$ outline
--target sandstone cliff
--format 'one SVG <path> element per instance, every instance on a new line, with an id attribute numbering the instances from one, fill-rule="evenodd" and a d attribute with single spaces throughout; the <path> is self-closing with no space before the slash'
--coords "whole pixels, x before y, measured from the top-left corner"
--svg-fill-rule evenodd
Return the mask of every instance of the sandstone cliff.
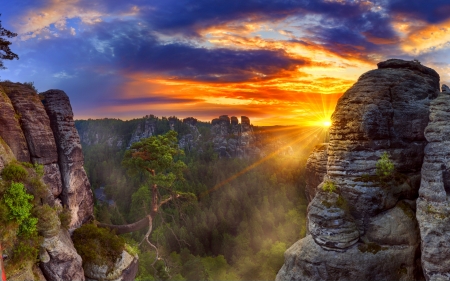
<path id="1" fill-rule="evenodd" d="M 447 263 L 448 251 L 444 250 L 447 208 L 442 205 L 446 200 L 445 184 L 447 164 L 444 160 L 445 156 L 445 129 L 441 126 L 428 125 L 431 104 L 431 120 L 442 121 L 442 116 L 447 117 L 443 104 L 444 97 L 439 96 L 439 76 L 435 71 L 416 62 L 397 60 L 389 60 L 378 64 L 378 69 L 367 72 L 341 97 L 333 114 L 328 147 L 323 146 L 315 150 L 308 160 L 307 193 L 311 201 L 308 207 L 308 226 L 309 234 L 286 251 L 284 264 L 277 276 L 277 280 L 421 280 L 425 277 L 429 280 L 437 280 L 432 276 L 449 279 Z M 384 182 L 376 172 L 376 164 L 384 153 L 388 153 L 395 166 L 397 173 Z M 416 202 L 420 186 L 419 202 L 416 220 Z M 435 222 L 440 215 L 443 221 Z M 423 184 L 420 188 L 421 171 Z M 427 208 L 432 210 L 425 215 Z"/>
<path id="2" fill-rule="evenodd" d="M 60 202 L 72 212 L 72 222 L 71 227 L 75 228 L 92 216 L 93 210 L 93 198 L 86 175 L 82 166 L 83 162 L 79 139 L 73 123 L 73 115 L 67 95 L 60 91 L 52 91 L 40 96 L 31 88 L 19 83 L 3 82 L 0 85 L 1 98 L 0 103 L 0 137 L 3 141 L 1 159 L 7 158 L 9 149 L 16 159 L 23 162 L 30 162 L 44 165 L 43 179 L 49 190 L 48 205 L 60 205 Z M 53 280 L 84 279 L 82 262 L 74 247 L 67 230 L 59 230 L 59 223 L 57 229 L 45 231 L 41 254 L 41 268 L 46 278 Z M 75 204 L 68 194 L 84 194 L 79 199 Z M 47 98 L 48 102 L 44 108 L 42 98 Z"/>
<path id="3" fill-rule="evenodd" d="M 425 130 L 425 136 L 429 143 L 425 148 L 425 156 L 422 168 L 422 179 L 417 202 L 417 217 L 419 224 L 422 243 L 422 264 L 424 273 L 427 280 L 450 280 L 450 206 L 449 202 L 450 190 L 450 164 L 448 156 L 450 155 L 450 92 L 447 86 L 443 84 L 442 91 L 436 99 L 431 102 L 430 111 L 430 121 Z"/>
<path id="4" fill-rule="evenodd" d="M 213 137 L 212 141 L 214 145 L 214 150 L 218 153 L 220 157 L 241 157 L 239 158 L 245 157 L 260 155 L 260 149 L 255 145 L 256 143 L 255 135 L 253 131 L 253 128 L 250 123 L 250 119 L 245 116 L 241 116 L 241 123 L 239 124 L 237 117 L 228 117 L 228 115 L 223 115 L 218 118 L 212 120 L 211 125 L 212 125 L 211 132 Z"/>

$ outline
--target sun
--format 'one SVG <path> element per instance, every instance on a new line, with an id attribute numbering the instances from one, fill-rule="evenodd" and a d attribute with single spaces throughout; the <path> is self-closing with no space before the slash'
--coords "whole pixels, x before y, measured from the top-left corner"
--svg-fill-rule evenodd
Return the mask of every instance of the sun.
<path id="1" fill-rule="evenodd" d="M 332 121 L 326 120 L 322 122 L 322 125 L 325 127 L 330 127 L 332 123 L 330 122 Z"/>

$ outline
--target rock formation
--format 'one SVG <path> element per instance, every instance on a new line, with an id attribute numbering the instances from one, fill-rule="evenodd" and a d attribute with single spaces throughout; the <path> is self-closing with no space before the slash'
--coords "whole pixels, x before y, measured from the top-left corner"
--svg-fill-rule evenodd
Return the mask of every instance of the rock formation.
<path id="1" fill-rule="evenodd" d="M 218 153 L 220 157 L 225 157 L 229 158 L 234 157 L 246 157 L 258 155 L 260 154 L 260 149 L 254 145 L 255 143 L 255 138 L 249 118 L 245 116 L 241 116 L 241 124 L 238 123 L 237 117 L 228 117 L 228 115 L 223 115 L 218 118 L 213 119 L 211 123 L 211 132 L 213 137 L 212 142 L 213 140 L 214 150 Z"/>
<path id="2" fill-rule="evenodd" d="M 430 104 L 439 94 L 439 76 L 435 71 L 416 62 L 399 60 L 389 60 L 378 64 L 378 69 L 366 72 L 340 99 L 333 115 L 329 146 L 316 149 L 308 160 L 307 193 L 311 201 L 308 207 L 308 224 L 309 234 L 286 251 L 284 264 L 277 276 L 277 280 L 419 280 L 423 278 L 420 257 L 420 239 L 418 223 L 415 216 L 415 203 L 420 185 L 422 163 L 425 154 L 431 160 L 437 157 L 428 156 L 427 140 L 424 133 L 430 110 Z M 376 173 L 376 164 L 384 153 L 388 153 L 398 172 L 385 181 Z M 419 199 L 418 216 L 422 234 L 425 230 L 420 217 L 421 204 Z M 421 195 L 426 194 L 422 180 Z M 422 256 L 427 255 L 423 244 Z M 421 260 L 426 272 L 427 264 Z M 430 252 L 430 258 L 437 257 Z M 445 257 L 439 257 L 441 263 Z"/>
<path id="3" fill-rule="evenodd" d="M 82 260 L 74 247 L 73 243 L 67 230 L 61 230 L 55 235 L 48 235 L 48 237 L 44 237 L 44 241 L 42 245 L 43 250 L 41 252 L 40 256 L 41 264 L 41 268 L 47 280 L 85 280 L 83 267 L 82 266 Z"/>
<path id="4" fill-rule="evenodd" d="M 156 120 L 152 117 L 154 116 L 149 116 L 147 117 L 146 117 L 143 125 L 139 124 L 138 125 L 138 126 L 133 133 L 128 145 L 129 148 L 133 143 L 140 141 L 141 139 L 150 137 L 154 135 L 155 135 L 156 129 Z"/>
<path id="5" fill-rule="evenodd" d="M 76 221 L 72 226 L 79 226 L 83 220 L 92 216 L 93 199 L 88 181 L 82 165 L 82 155 L 77 132 L 74 127 L 73 116 L 67 96 L 62 91 L 51 91 L 47 93 L 48 101 L 47 108 L 45 108 L 41 99 L 34 90 L 20 83 L 2 82 L 0 86 L 0 148 L 0 170 L 8 163 L 15 159 L 24 162 L 31 162 L 45 166 L 43 179 L 48 188 L 50 197 L 47 202 L 51 205 L 59 205 L 60 198 L 73 214 Z M 84 280 L 84 276 L 81 259 L 74 248 L 68 232 L 60 229 L 59 223 L 55 229 L 44 231 L 44 240 L 41 253 L 41 269 L 48 280 Z M 64 194 L 79 194 L 86 193 L 80 204 L 71 204 L 71 200 L 64 199 Z M 61 177 L 62 171 L 64 176 L 64 186 Z M 79 219 L 80 212 L 83 217 Z M 58 218 L 53 219 L 59 222 Z"/>
<path id="6" fill-rule="evenodd" d="M 80 226 L 92 217 L 93 211 L 93 197 L 89 182 L 85 171 L 83 167 L 83 155 L 79 137 L 74 125 L 72 108 L 68 97 L 63 91 L 57 90 L 48 90 L 40 95 L 46 111 L 50 119 L 50 123 L 57 145 L 59 162 L 62 178 L 63 190 L 61 198 L 64 205 L 69 207 L 72 212 L 72 221 L 70 225 L 71 230 Z"/>
<path id="7" fill-rule="evenodd" d="M 113 280 L 133 280 L 137 273 L 138 269 L 138 257 L 130 255 L 127 251 L 124 250 L 120 258 L 116 262 L 113 269 L 109 269 L 106 265 L 102 266 L 98 266 L 89 264 L 85 265 L 85 271 L 86 277 L 92 280 L 102 280 L 106 281 Z"/>
<path id="8" fill-rule="evenodd" d="M 317 188 L 322 181 L 327 172 L 326 168 L 327 168 L 328 155 L 327 152 L 328 144 L 324 142 L 323 144 L 317 145 L 307 160 L 305 169 L 306 183 L 305 189 L 306 197 L 310 203 L 312 201 L 316 193 Z"/>
<path id="9" fill-rule="evenodd" d="M 422 243 L 422 263 L 424 274 L 427 280 L 449 280 L 450 276 L 450 206 L 449 202 L 450 190 L 450 164 L 449 160 L 450 150 L 450 92 L 448 86 L 442 85 L 442 92 L 436 99 L 431 102 L 430 111 L 430 120 L 428 125 L 425 130 L 425 136 L 429 143 L 427 145 L 425 149 L 425 156 L 422 168 L 422 179 L 417 202 L 417 217 L 419 224 Z"/>
<path id="10" fill-rule="evenodd" d="M 9 124 L 13 124 L 15 118 L 19 121 L 21 133 L 17 132 L 18 128 L 16 125 L 9 126 L 14 130 L 14 137 L 17 137 L 19 148 L 15 148 L 16 157 L 19 161 L 23 160 L 28 161 L 27 151 L 29 153 L 32 162 L 44 165 L 44 182 L 49 186 L 52 193 L 55 198 L 59 196 L 62 191 L 61 176 L 58 161 L 58 155 L 55 140 L 50 126 L 50 122 L 43 105 L 37 94 L 34 90 L 19 83 L 3 82 L 2 86 L 10 100 L 10 104 L 14 108 L 15 114 L 9 116 Z M 15 142 L 7 132 L 2 136 L 8 144 L 8 138 L 10 143 Z M 22 135 L 24 136 L 27 144 L 27 149 L 23 147 Z M 11 107 L 4 104 L 5 108 Z M 8 103 L 6 99 L 3 102 Z"/>
<path id="11" fill-rule="evenodd" d="M 192 117 L 188 117 L 188 118 L 183 119 L 183 124 L 186 124 L 188 127 L 189 133 L 186 134 L 180 137 L 179 146 L 181 149 L 186 149 L 189 151 L 198 147 L 201 135 L 197 127 L 196 126 L 198 120 L 197 119 Z"/>

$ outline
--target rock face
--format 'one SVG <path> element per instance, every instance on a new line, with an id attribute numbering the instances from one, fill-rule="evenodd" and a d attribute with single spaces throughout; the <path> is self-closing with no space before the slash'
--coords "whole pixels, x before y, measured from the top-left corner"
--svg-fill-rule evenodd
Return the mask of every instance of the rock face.
<path id="1" fill-rule="evenodd" d="M 69 234 L 66 230 L 61 230 L 56 236 L 50 237 L 45 237 L 44 241 L 42 245 L 43 249 L 40 254 L 41 264 L 40 266 L 47 280 L 85 280 L 84 273 L 82 266 L 82 260 L 75 249 Z"/>
<path id="2" fill-rule="evenodd" d="M 128 252 L 124 250 L 120 258 L 116 262 L 113 270 L 109 271 L 109 269 L 107 265 L 101 266 L 93 265 L 89 264 L 85 265 L 85 271 L 86 277 L 90 280 L 133 280 L 137 274 L 138 268 L 138 256 L 131 256 Z"/>
<path id="3" fill-rule="evenodd" d="M 77 132 L 74 127 L 72 110 L 67 96 L 61 91 L 49 91 L 40 96 L 32 89 L 21 83 L 1 82 L 0 88 L 0 169 L 13 160 L 25 161 L 44 165 L 43 179 L 48 188 L 50 196 L 47 203 L 51 205 L 59 205 L 60 199 L 71 211 L 75 218 L 71 226 L 75 228 L 92 215 L 92 209 L 93 199 L 88 181 L 82 165 L 83 159 Z M 59 224 L 55 224 L 55 229 L 39 230 L 44 237 L 41 252 L 41 268 L 47 280 L 84 280 L 84 273 L 81 259 L 73 246 L 69 233 L 65 230 L 61 230 Z M 18 280 L 30 278 L 22 276 Z M 60 222 L 56 216 L 53 220 Z M 61 171 L 63 175 L 64 185 L 61 176 Z M 46 105 L 44 109 L 43 99 Z"/>
<path id="4" fill-rule="evenodd" d="M 324 144 L 317 145 L 314 149 L 307 161 L 305 169 L 306 183 L 305 191 L 306 193 L 306 197 L 310 203 L 312 201 L 317 191 L 317 188 L 322 181 L 327 172 L 327 168 L 328 154 L 327 155 L 328 143 L 322 143 Z"/>
<path id="5" fill-rule="evenodd" d="M 69 207 L 72 213 L 72 220 L 70 224 L 70 229 L 73 230 L 81 225 L 93 216 L 93 197 L 89 182 L 85 171 L 83 167 L 83 156 L 79 136 L 74 124 L 72 110 L 68 96 L 63 91 L 57 90 L 48 90 L 40 95 L 46 111 L 49 117 L 52 130 L 57 144 L 59 161 L 62 176 L 63 190 L 61 198 L 64 205 Z"/>
<path id="6" fill-rule="evenodd" d="M 61 178 L 58 161 L 58 155 L 55 140 L 50 126 L 50 122 L 43 105 L 35 91 L 19 83 L 3 82 L 2 85 L 14 108 L 15 114 L 10 117 L 11 120 L 13 116 L 18 118 L 22 132 L 25 137 L 30 157 L 32 162 L 44 165 L 44 181 L 50 188 L 55 197 L 59 196 L 62 190 Z M 16 133 L 20 144 L 20 149 L 16 149 L 17 152 L 16 157 L 20 162 L 20 159 L 27 159 L 27 155 L 22 145 L 21 135 Z M 10 123 L 14 123 L 12 119 Z"/>
<path id="7" fill-rule="evenodd" d="M 131 139 L 128 144 L 128 148 L 129 147 L 134 143 L 140 141 L 141 139 L 150 137 L 154 135 L 155 135 L 156 129 L 156 120 L 150 116 L 147 118 L 145 118 L 145 121 L 143 125 L 139 124 L 138 125 L 138 126 L 133 133 Z"/>
<path id="8" fill-rule="evenodd" d="M 332 117 L 333 124 L 330 130 L 330 141 L 327 149 L 315 150 L 308 161 L 308 195 L 312 201 L 308 207 L 308 221 L 309 235 L 292 246 L 285 254 L 285 263 L 277 276 L 277 280 L 415 280 L 423 278 L 420 262 L 420 244 L 418 224 L 414 212 L 420 184 L 420 172 L 427 142 L 424 132 L 428 122 L 430 102 L 436 98 L 439 92 L 439 75 L 433 70 L 414 62 L 399 60 L 389 60 L 378 64 L 378 69 L 363 74 L 358 80 L 341 98 Z M 388 153 L 398 173 L 385 180 L 376 175 L 376 164 L 384 153 Z M 327 160 L 326 171 L 323 166 L 326 152 Z M 323 181 L 318 186 L 314 186 L 323 176 Z"/>
<path id="9" fill-rule="evenodd" d="M 429 142 L 425 149 L 425 156 L 422 168 L 422 179 L 417 202 L 417 217 L 420 227 L 420 231 L 422 242 L 422 263 L 424 274 L 427 280 L 448 280 L 450 277 L 450 206 L 449 202 L 450 190 L 450 164 L 449 160 L 450 150 L 450 99 L 448 87 L 443 84 L 442 92 L 435 100 L 431 102 L 430 111 L 430 121 L 425 130 L 425 136 Z"/>
<path id="10" fill-rule="evenodd" d="M 0 86 L 0 135 L 4 141 L 10 148 L 17 157 L 17 160 L 23 162 L 30 162 L 30 156 L 26 140 L 19 123 L 19 115 L 15 111 L 9 98 L 6 94 L 2 86 Z M 11 118 L 12 115 L 15 118 Z"/>
<path id="11" fill-rule="evenodd" d="M 186 124 L 188 127 L 189 133 L 184 135 L 180 138 L 179 145 L 180 149 L 186 149 L 189 151 L 197 147 L 200 140 L 201 135 L 197 127 L 196 126 L 198 120 L 197 119 L 192 117 L 188 117 L 188 118 L 183 119 L 183 124 Z"/>
<path id="12" fill-rule="evenodd" d="M 237 117 L 233 117 L 229 118 L 228 115 L 223 115 L 218 118 L 212 120 L 211 125 L 212 123 L 211 133 L 213 137 L 213 142 L 214 150 L 218 153 L 220 157 L 227 157 L 225 158 L 237 157 L 241 158 L 250 156 L 259 155 L 260 151 L 255 145 L 255 137 L 249 118 L 245 116 L 241 116 L 241 124 L 237 123 Z"/>

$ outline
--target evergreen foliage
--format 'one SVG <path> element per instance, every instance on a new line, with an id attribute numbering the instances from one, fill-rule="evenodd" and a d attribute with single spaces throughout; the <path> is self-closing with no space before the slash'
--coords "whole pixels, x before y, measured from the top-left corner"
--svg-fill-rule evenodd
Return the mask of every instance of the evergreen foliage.
<path id="1" fill-rule="evenodd" d="M 219 159 L 209 143 L 205 141 L 196 151 L 185 151 L 186 155 L 176 152 L 176 145 L 163 151 L 156 149 L 163 143 L 176 144 L 176 138 L 170 135 L 158 136 L 132 147 L 128 152 L 105 144 L 87 146 L 83 147 L 87 172 L 95 187 L 104 186 L 106 195 L 115 202 L 111 205 L 98 202 L 95 207 L 97 219 L 105 223 L 122 224 L 134 222 L 145 215 L 151 205 L 149 184 L 156 180 L 161 187 L 168 187 L 159 189 L 161 201 L 171 195 L 174 190 L 179 194 L 183 194 L 183 200 L 175 200 L 165 205 L 154 219 L 151 240 L 157 246 L 162 257 L 155 262 L 155 251 L 143 243 L 141 248 L 138 280 L 273 280 L 284 260 L 283 254 L 287 247 L 305 235 L 306 229 L 306 200 L 304 196 L 304 181 L 303 172 L 306 159 L 283 157 L 275 157 L 258 165 L 243 174 L 243 171 L 259 159 Z M 148 170 L 154 170 L 166 178 L 177 164 L 180 172 L 174 181 L 173 177 L 166 181 L 151 176 Z M 145 231 L 126 235 L 138 242 L 142 241 Z M 137 151 L 146 147 L 153 152 L 145 154 Z M 128 173 L 121 166 L 122 162 L 128 169 Z M 165 152 L 168 158 L 163 157 L 157 161 Z"/>
<path id="2" fill-rule="evenodd" d="M 4 65 L 3 64 L 3 60 L 8 60 L 19 59 L 18 55 L 11 51 L 10 47 L 11 43 L 7 38 L 12 38 L 17 36 L 17 33 L 12 32 L 2 27 L 1 20 L 0 23 L 0 69 L 5 69 Z"/>

